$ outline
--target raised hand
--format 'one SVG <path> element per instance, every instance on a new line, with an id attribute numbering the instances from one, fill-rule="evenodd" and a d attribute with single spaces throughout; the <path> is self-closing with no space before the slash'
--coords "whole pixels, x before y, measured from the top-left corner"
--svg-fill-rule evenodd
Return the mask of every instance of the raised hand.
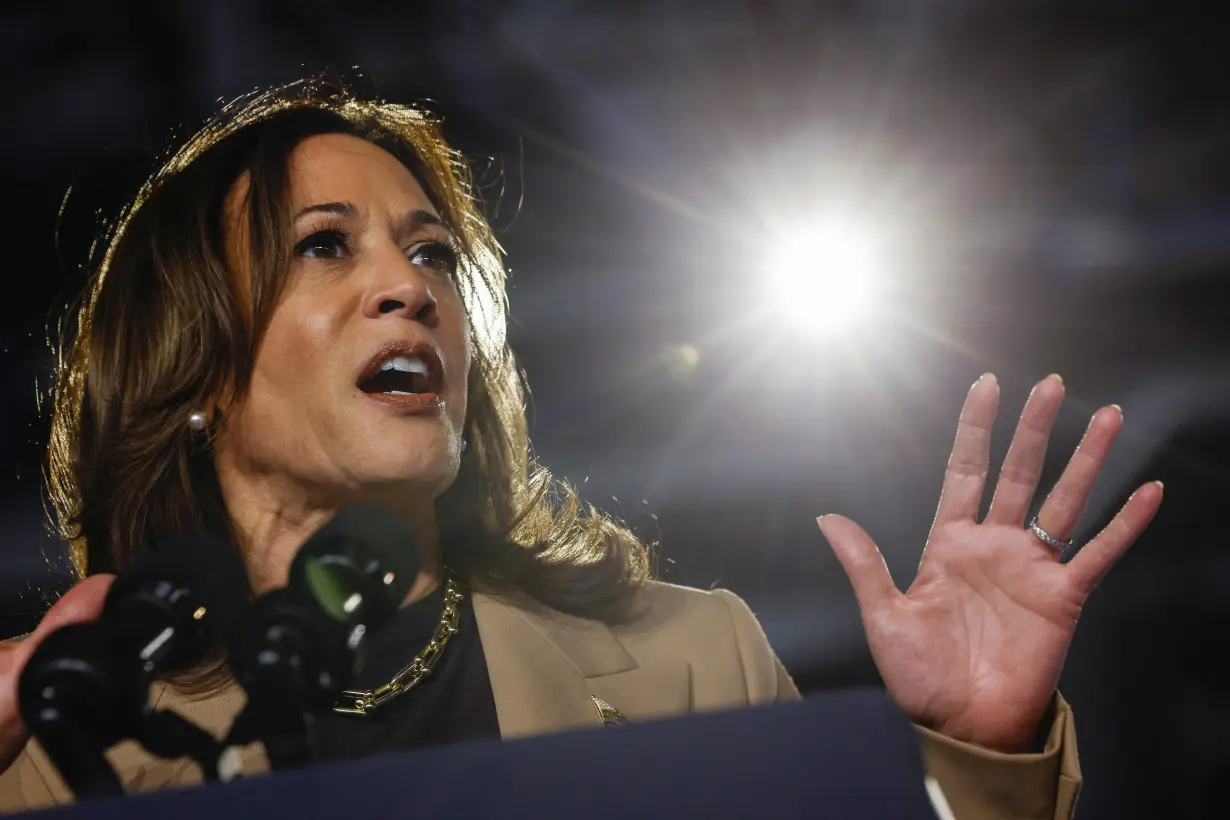
<path id="1" fill-rule="evenodd" d="M 67 591 L 45 615 L 34 632 L 25 637 L 0 643 L 0 773 L 8 768 L 20 753 L 28 739 L 28 733 L 19 713 L 17 692 L 20 673 L 36 648 L 47 635 L 68 624 L 90 621 L 98 618 L 101 613 L 107 592 L 116 576 L 107 574 L 99 574 L 85 579 Z"/>
<path id="2" fill-rule="evenodd" d="M 1140 486 L 1110 523 L 1066 564 L 1059 563 L 1060 552 L 1026 528 L 1025 518 L 1039 480 L 1050 432 L 1065 394 L 1061 378 L 1053 375 L 1034 386 L 1004 462 L 989 512 L 981 523 L 977 519 L 988 471 L 990 436 L 1000 394 L 995 378 L 988 373 L 972 386 L 963 408 L 936 515 L 916 577 L 904 595 L 896 588 L 875 542 L 855 522 L 837 515 L 822 516 L 819 525 L 853 584 L 873 657 L 890 694 L 914 721 L 952 737 L 1002 751 L 1025 751 L 1031 744 L 1054 691 L 1084 601 L 1096 584 L 1144 530 L 1162 502 L 1162 485 L 1158 481 Z M 1038 514 L 1037 526 L 1054 539 L 1067 540 L 1075 528 L 1123 420 L 1118 406 L 1099 408 L 1066 469 Z"/>

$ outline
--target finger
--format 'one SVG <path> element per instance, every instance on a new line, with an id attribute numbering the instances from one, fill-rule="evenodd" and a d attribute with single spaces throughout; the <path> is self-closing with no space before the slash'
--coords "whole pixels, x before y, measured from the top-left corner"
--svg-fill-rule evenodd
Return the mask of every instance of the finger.
<path id="1" fill-rule="evenodd" d="M 817 519 L 820 528 L 850 580 L 861 611 L 868 613 L 900 594 L 893 582 L 890 573 L 879 549 L 871 538 L 861 527 L 851 520 L 839 515 L 825 515 Z"/>
<path id="2" fill-rule="evenodd" d="M 107 593 L 115 579 L 113 574 L 97 574 L 84 579 L 66 591 L 44 616 L 30 637 L 30 644 L 36 644 L 49 634 L 69 624 L 86 622 L 97 619 L 101 614 Z"/>
<path id="3" fill-rule="evenodd" d="M 73 624 L 95 620 L 101 615 L 107 592 L 115 579 L 113 574 L 97 574 L 80 581 L 64 593 L 48 611 L 30 634 L 19 640 L 19 648 L 11 660 L 12 668 L 22 668 L 38 646 L 46 637 L 61 628 Z"/>
<path id="4" fill-rule="evenodd" d="M 986 520 L 991 523 L 1022 525 L 1036 491 L 1043 466 L 1049 438 L 1064 397 L 1063 380 L 1055 373 L 1035 385 L 1023 410 L 999 476 L 991 506 Z"/>
<path id="5" fill-rule="evenodd" d="M 998 407 L 999 388 L 995 376 L 987 372 L 971 388 L 962 409 L 952 453 L 949 459 L 935 521 L 936 526 L 954 521 L 974 519 L 978 513 L 987 476 L 991 430 Z"/>
<path id="6" fill-rule="evenodd" d="M 1039 511 L 1038 524 L 1043 530 L 1057 539 L 1067 541 L 1075 529 L 1084 511 L 1094 486 L 1123 423 L 1122 412 L 1118 406 L 1113 405 L 1100 409 L 1094 414 L 1082 439 L 1060 478 Z"/>
<path id="7" fill-rule="evenodd" d="M 1083 594 L 1087 595 L 1141 534 L 1157 512 L 1163 498 L 1163 486 L 1160 480 L 1143 485 L 1136 491 L 1106 528 L 1081 548 L 1068 564 L 1068 570 Z"/>

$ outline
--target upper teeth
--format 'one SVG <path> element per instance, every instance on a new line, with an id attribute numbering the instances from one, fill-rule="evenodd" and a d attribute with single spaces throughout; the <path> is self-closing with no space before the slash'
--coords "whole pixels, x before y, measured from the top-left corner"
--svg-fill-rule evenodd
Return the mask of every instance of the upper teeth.
<path id="1" fill-rule="evenodd" d="M 395 370 L 401 372 L 412 373 L 416 373 L 424 376 L 428 376 L 428 369 L 426 364 L 422 360 L 417 357 L 401 356 L 396 356 L 382 361 L 380 369 L 382 371 Z"/>

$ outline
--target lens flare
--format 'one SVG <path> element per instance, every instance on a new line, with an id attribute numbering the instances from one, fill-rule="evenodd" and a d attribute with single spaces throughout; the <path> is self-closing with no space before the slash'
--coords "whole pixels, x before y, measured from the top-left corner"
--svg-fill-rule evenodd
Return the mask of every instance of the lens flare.
<path id="1" fill-rule="evenodd" d="M 801 225 L 784 236 L 773 255 L 772 271 L 777 308 L 805 329 L 825 333 L 848 329 L 865 317 L 872 303 L 882 270 L 878 244 L 873 233 L 862 225 L 844 219 L 822 219 Z"/>

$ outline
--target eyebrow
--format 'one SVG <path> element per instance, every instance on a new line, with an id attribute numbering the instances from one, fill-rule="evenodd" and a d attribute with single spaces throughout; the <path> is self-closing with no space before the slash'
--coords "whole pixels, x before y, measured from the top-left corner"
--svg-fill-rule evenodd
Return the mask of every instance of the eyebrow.
<path id="1" fill-rule="evenodd" d="M 327 213 L 349 218 L 357 217 L 358 209 L 351 202 L 327 202 L 310 205 L 297 212 L 294 218 L 295 222 L 307 215 L 313 213 Z M 427 225 L 433 225 L 448 228 L 444 221 L 437 215 L 424 209 L 416 209 L 409 212 L 398 220 L 404 230 L 412 230 Z"/>
<path id="2" fill-rule="evenodd" d="M 357 214 L 357 210 L 353 204 L 346 202 L 328 202 L 310 205 L 302 209 L 295 214 L 294 219 L 296 222 L 303 217 L 312 213 L 330 213 L 345 217 L 353 217 Z"/>

